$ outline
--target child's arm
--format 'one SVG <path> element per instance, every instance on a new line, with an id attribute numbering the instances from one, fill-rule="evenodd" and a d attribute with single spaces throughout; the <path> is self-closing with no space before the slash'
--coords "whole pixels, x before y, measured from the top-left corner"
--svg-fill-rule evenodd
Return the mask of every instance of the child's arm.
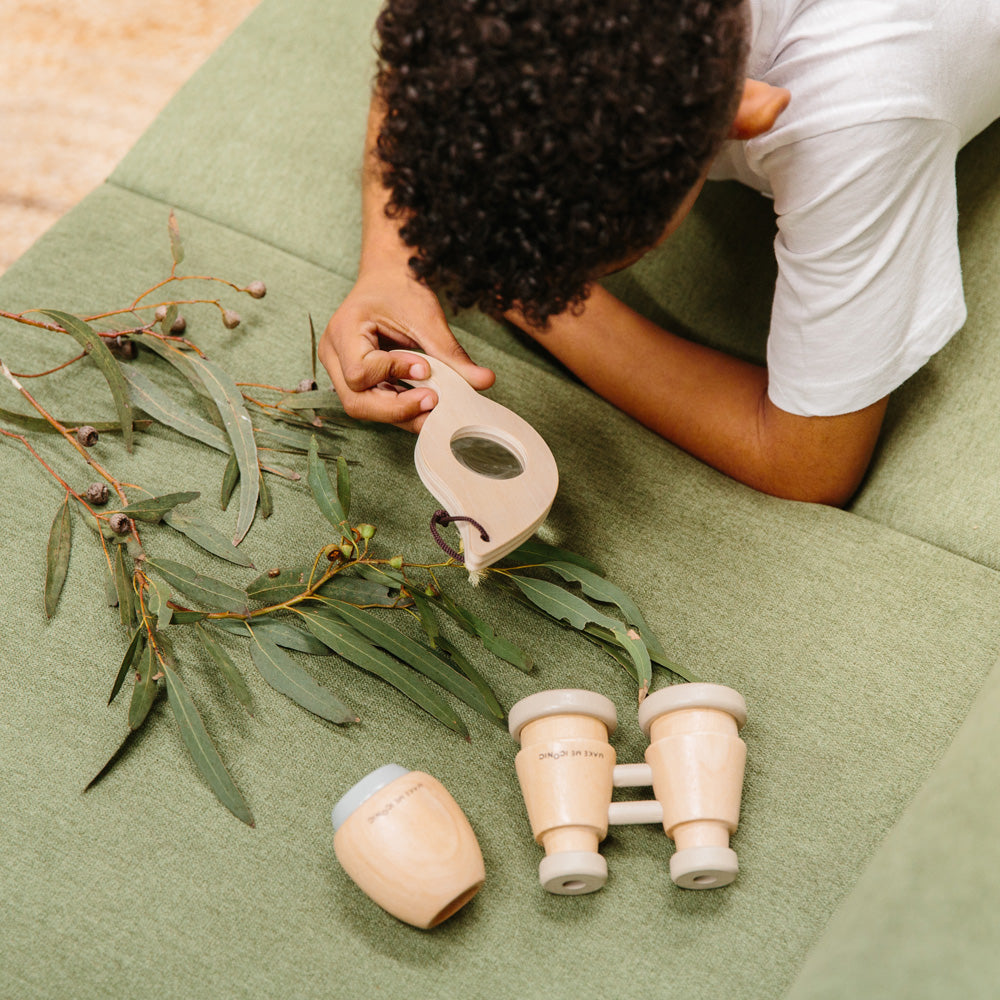
<path id="1" fill-rule="evenodd" d="M 414 279 L 407 263 L 413 252 L 398 236 L 398 222 L 385 217 L 386 192 L 380 181 L 375 145 L 383 114 L 375 96 L 369 113 L 362 181 L 362 247 L 357 282 L 328 323 L 317 350 L 347 413 L 355 418 L 394 423 L 417 431 L 437 399 L 432 390 L 419 388 L 400 391 L 382 383 L 412 375 L 416 378 L 427 377 L 422 365 L 412 366 L 381 349 L 381 340 L 388 340 L 391 346 L 416 347 L 456 368 L 476 389 L 488 388 L 496 378 L 490 370 L 474 364 L 452 335 L 435 293 Z"/>
<path id="2" fill-rule="evenodd" d="M 599 285 L 595 285 L 580 316 L 565 313 L 551 319 L 548 330 L 531 329 L 517 313 L 508 315 L 599 394 L 653 430 L 711 466 L 759 490 L 785 498 L 843 505 L 858 487 L 873 452 L 886 407 L 887 397 L 857 412 L 835 417 L 802 417 L 780 410 L 767 399 L 767 370 L 670 334 L 626 306 Z"/>

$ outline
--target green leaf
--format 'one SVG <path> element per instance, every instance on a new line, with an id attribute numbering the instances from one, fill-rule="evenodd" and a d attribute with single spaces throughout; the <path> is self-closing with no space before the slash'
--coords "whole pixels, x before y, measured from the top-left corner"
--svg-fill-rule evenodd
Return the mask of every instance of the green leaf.
<path id="1" fill-rule="evenodd" d="M 217 665 L 240 704 L 252 715 L 252 701 L 250 692 L 243 677 L 224 648 L 215 640 L 203 625 L 196 624 L 195 629 L 203 647 Z"/>
<path id="2" fill-rule="evenodd" d="M 169 625 L 173 614 L 173 610 L 168 603 L 170 596 L 169 589 L 165 588 L 159 581 L 147 576 L 149 583 L 146 607 L 150 614 L 156 618 L 156 629 L 162 629 Z"/>
<path id="3" fill-rule="evenodd" d="M 133 692 L 128 714 L 128 722 L 130 729 L 137 730 L 146 720 L 158 693 L 157 682 L 153 679 L 157 672 L 159 665 L 152 646 L 148 644 L 141 656 L 138 667 L 138 675 L 135 681 Z"/>
<path id="4" fill-rule="evenodd" d="M 503 637 L 496 634 L 492 626 L 467 609 L 461 606 L 446 594 L 440 593 L 431 599 L 445 611 L 469 634 L 479 638 L 487 650 L 524 672 L 530 671 L 533 665 L 530 657 L 516 645 Z"/>
<path id="5" fill-rule="evenodd" d="M 307 589 L 309 576 L 313 565 L 285 569 L 281 569 L 276 573 L 272 570 L 265 571 L 247 585 L 246 592 L 251 599 L 268 605 L 279 604 L 298 596 Z M 321 567 L 317 572 L 323 572 Z"/>
<path id="6" fill-rule="evenodd" d="M 44 588 L 44 606 L 47 617 L 51 618 L 54 614 L 67 575 L 72 539 L 72 526 L 69 508 L 69 493 L 67 493 L 52 522 L 47 548 L 46 569 Z"/>
<path id="7" fill-rule="evenodd" d="M 261 515 L 264 519 L 269 518 L 273 511 L 273 506 L 269 487 L 264 476 L 260 476 L 259 495 L 258 501 Z"/>
<path id="8" fill-rule="evenodd" d="M 60 434 L 59 430 L 43 418 L 20 413 L 0 407 L 0 417 L 21 429 L 31 431 L 35 433 Z M 121 433 L 121 425 L 116 422 L 71 418 L 57 420 L 65 427 L 73 428 L 86 425 L 92 426 L 98 431 L 104 433 Z M 133 420 L 133 429 L 138 430 L 147 430 L 153 423 L 149 420 Z"/>
<path id="9" fill-rule="evenodd" d="M 349 661 L 388 682 L 443 724 L 468 739 L 468 732 L 464 724 L 448 705 L 429 688 L 414 671 L 384 654 L 342 621 L 329 615 L 297 609 L 298 613 L 312 634 L 335 652 Z"/>
<path id="10" fill-rule="evenodd" d="M 168 394 L 156 385 L 140 370 L 127 364 L 119 364 L 120 368 L 128 382 L 130 399 L 134 406 L 142 410 L 161 423 L 192 439 L 196 440 L 224 453 L 231 452 L 228 437 L 212 424 L 181 406 Z"/>
<path id="11" fill-rule="evenodd" d="M 547 581 L 513 575 L 509 576 L 531 603 L 544 612 L 557 620 L 563 621 L 582 632 L 591 622 L 613 632 L 620 645 L 629 653 L 636 667 L 636 677 L 642 693 L 648 691 L 651 680 L 652 666 L 648 650 L 636 632 L 627 628 L 625 624 L 598 611 L 586 602 L 563 588 Z"/>
<path id="12" fill-rule="evenodd" d="M 251 618 L 252 627 L 255 633 L 262 635 L 276 645 L 313 655 L 333 655 L 331 650 L 310 633 L 288 623 L 266 616 Z M 213 621 L 212 626 L 248 639 L 249 634 L 244 620 L 218 619 Z"/>
<path id="13" fill-rule="evenodd" d="M 407 582 L 402 572 L 390 568 L 384 565 L 371 565 L 363 563 L 358 563 L 352 569 L 366 579 L 375 582 L 379 583 L 396 590 Z"/>
<path id="14" fill-rule="evenodd" d="M 309 447 L 307 481 L 315 501 L 320 511 L 327 520 L 344 535 L 349 533 L 346 515 L 331 481 L 327 468 L 318 455 L 318 445 L 314 435 Z"/>
<path id="15" fill-rule="evenodd" d="M 173 609 L 171 624 L 176 625 L 183 625 L 192 624 L 203 620 L 207 617 L 207 613 L 199 611 Z"/>
<path id="16" fill-rule="evenodd" d="M 351 490 L 350 475 L 347 461 L 342 455 L 337 457 L 337 478 L 336 489 L 341 508 L 344 514 L 345 520 L 349 517 L 351 500 Z"/>
<path id="17" fill-rule="evenodd" d="M 552 562 L 570 563 L 588 570 L 594 574 L 601 574 L 601 569 L 597 564 L 586 558 L 570 551 L 552 546 L 540 540 L 536 537 L 532 537 L 506 557 L 505 561 L 510 561 L 517 565 L 542 565 Z"/>
<path id="18" fill-rule="evenodd" d="M 278 405 L 286 409 L 296 410 L 317 409 L 340 409 L 340 402 L 336 392 L 331 389 L 317 390 L 284 394 L 279 400 Z"/>
<path id="19" fill-rule="evenodd" d="M 184 250 L 175 213 L 171 209 L 168 219 L 168 231 L 173 262 L 175 267 L 183 261 L 184 257 Z"/>
<path id="20" fill-rule="evenodd" d="M 312 439 L 316 437 L 315 431 L 303 431 L 288 427 L 274 426 L 264 430 L 257 430 L 256 437 L 259 447 L 276 451 L 298 454 L 308 454 Z M 320 457 L 337 458 L 340 452 L 339 448 L 334 449 L 333 445 L 317 439 L 317 447 Z"/>
<path id="21" fill-rule="evenodd" d="M 379 582 L 354 575 L 348 572 L 342 571 L 317 588 L 316 594 L 325 597 L 335 598 L 350 604 L 365 606 L 387 606 L 395 603 L 388 587 L 388 581 Z"/>
<path id="22" fill-rule="evenodd" d="M 164 515 L 163 522 L 192 541 L 206 551 L 233 564 L 245 567 L 253 568 L 253 562 L 247 554 L 233 545 L 227 536 L 206 522 L 180 514 L 173 510 Z"/>
<path id="23" fill-rule="evenodd" d="M 314 323 L 311 314 L 307 314 L 310 329 L 311 365 L 311 372 L 313 381 L 316 382 L 317 370 L 317 337 Z"/>
<path id="24" fill-rule="evenodd" d="M 160 323 L 160 329 L 163 334 L 168 335 L 171 333 L 171 329 L 179 314 L 178 306 L 175 304 L 170 304 L 163 319 Z"/>
<path id="25" fill-rule="evenodd" d="M 119 608 L 121 624 L 127 628 L 131 629 L 135 620 L 134 592 L 131 572 L 126 566 L 123 546 L 117 544 L 115 548 L 114 563 L 114 576 Z"/>
<path id="26" fill-rule="evenodd" d="M 440 651 L 444 653 L 454 662 L 456 666 L 476 687 L 481 693 L 493 717 L 501 720 L 505 717 L 502 709 L 494 694 L 485 680 L 460 649 L 453 644 L 443 635 L 439 635 L 434 644 Z"/>
<path id="27" fill-rule="evenodd" d="M 221 486 L 220 499 L 220 506 L 223 511 L 227 509 L 234 490 L 240 478 L 240 471 L 238 461 L 234 452 L 230 454 L 224 473 Z"/>
<path id="28" fill-rule="evenodd" d="M 133 739 L 136 735 L 135 731 L 131 729 L 127 729 L 124 737 L 106 762 L 101 768 L 87 783 L 83 790 L 85 794 L 106 775 L 114 764 L 122 755 Z"/>
<path id="29" fill-rule="evenodd" d="M 248 625 L 251 636 L 251 657 L 258 670 L 269 685 L 315 715 L 339 725 L 360 721 L 354 713 L 326 688 L 320 685 L 287 654 L 265 636 L 257 632 Z"/>
<path id="30" fill-rule="evenodd" d="M 248 601 L 246 593 L 223 582 L 202 575 L 182 564 L 166 559 L 147 559 L 146 566 L 154 571 L 172 587 L 189 598 L 215 609 L 234 612 L 243 615 L 248 615 Z"/>
<path id="31" fill-rule="evenodd" d="M 180 504 L 191 502 L 200 496 L 200 492 L 177 492 L 133 502 L 120 511 L 137 520 L 150 523 L 158 523 L 164 515 Z"/>
<path id="32" fill-rule="evenodd" d="M 133 431 L 133 416 L 127 383 L 116 360 L 99 335 L 85 322 L 77 317 L 67 313 L 55 310 L 41 310 L 42 314 L 46 315 L 65 329 L 67 333 L 77 341 L 98 367 L 105 379 L 111 392 L 127 452 L 133 451 L 134 436 Z"/>
<path id="33" fill-rule="evenodd" d="M 215 403 L 231 442 L 240 472 L 240 500 L 234 544 L 238 544 L 249 530 L 255 515 L 259 491 L 260 473 L 253 425 L 244 405 L 241 393 L 230 375 L 219 366 L 205 358 L 194 355 L 188 359 Z"/>
<path id="34" fill-rule="evenodd" d="M 448 691 L 485 716 L 494 717 L 493 711 L 477 687 L 466 677 L 433 651 L 370 613 L 340 601 L 332 603 L 332 611 L 378 647 L 399 659 Z"/>
<path id="35" fill-rule="evenodd" d="M 208 400 L 212 399 L 199 374 L 191 362 L 191 358 L 195 356 L 192 351 L 182 349 L 173 343 L 168 343 L 156 336 L 139 333 L 131 336 L 138 342 L 161 357 L 184 375 L 198 394 Z"/>
<path id="36" fill-rule="evenodd" d="M 110 693 L 107 704 L 110 705 L 116 696 L 129 672 L 132 668 L 136 660 L 142 653 L 145 640 L 145 630 L 141 625 L 135 629 L 123 658 Z"/>
<path id="37" fill-rule="evenodd" d="M 219 800 L 239 819 L 251 827 L 256 826 L 253 817 L 240 792 L 229 774 L 204 725 L 190 696 L 176 673 L 169 666 L 164 666 L 169 701 L 183 740 L 198 768 Z"/>
<path id="38" fill-rule="evenodd" d="M 626 623 L 631 625 L 637 630 L 654 660 L 676 671 L 676 665 L 671 664 L 662 645 L 651 629 L 635 602 L 620 588 L 601 577 L 584 568 L 574 564 L 556 561 L 547 563 L 545 567 L 569 582 L 579 583 L 585 595 L 595 600 L 617 606 L 623 613 Z"/>

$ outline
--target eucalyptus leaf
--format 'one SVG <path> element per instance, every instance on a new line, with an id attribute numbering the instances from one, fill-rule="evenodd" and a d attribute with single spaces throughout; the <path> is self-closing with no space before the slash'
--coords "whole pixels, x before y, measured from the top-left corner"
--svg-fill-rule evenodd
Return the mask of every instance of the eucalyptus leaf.
<path id="1" fill-rule="evenodd" d="M 240 474 L 240 500 L 234 544 L 238 544 L 249 530 L 255 514 L 259 489 L 260 473 L 253 425 L 244 405 L 242 395 L 231 376 L 215 363 L 193 354 L 188 360 L 196 371 L 216 406 L 221 417 L 235 454 Z"/>
<path id="2" fill-rule="evenodd" d="M 163 521 L 178 532 L 184 535 L 201 548 L 214 555 L 236 565 L 253 568 L 253 562 L 247 554 L 233 545 L 229 538 L 210 524 L 201 520 L 177 513 L 175 509 L 164 514 Z"/>
<path id="3" fill-rule="evenodd" d="M 172 615 L 171 624 L 176 625 L 186 625 L 196 623 L 207 619 L 207 612 L 195 611 L 187 609 L 182 610 L 174 608 Z"/>
<path id="4" fill-rule="evenodd" d="M 532 537 L 507 556 L 504 561 L 510 561 L 516 565 L 543 565 L 551 562 L 570 563 L 599 575 L 602 571 L 597 564 L 587 558 L 567 550 L 552 546 L 542 541 L 536 537 Z"/>
<path id="5" fill-rule="evenodd" d="M 269 487 L 264 476 L 260 476 L 258 503 L 261 515 L 265 519 L 269 518 L 273 511 L 273 506 Z"/>
<path id="6" fill-rule="evenodd" d="M 189 694 L 176 673 L 168 665 L 164 667 L 169 702 L 183 740 L 198 768 L 219 800 L 239 819 L 251 827 L 256 826 L 253 817 L 241 794 L 225 767 Z"/>
<path id="7" fill-rule="evenodd" d="M 340 725 L 359 721 L 356 715 L 331 692 L 320 684 L 265 635 L 247 626 L 251 633 L 251 658 L 264 680 L 276 690 L 288 697 L 307 710 L 333 723 Z"/>
<path id="8" fill-rule="evenodd" d="M 372 565 L 364 563 L 360 563 L 353 567 L 354 571 L 368 580 L 382 584 L 393 589 L 397 589 L 406 583 L 406 579 L 403 573 L 381 564 L 377 565 Z"/>
<path id="9" fill-rule="evenodd" d="M 181 504 L 191 502 L 200 496 L 200 492 L 177 492 L 145 499 L 131 503 L 125 507 L 121 508 L 121 512 L 136 520 L 151 523 L 158 523 L 165 514 Z"/>
<path id="10" fill-rule="evenodd" d="M 0 407 L 0 418 L 15 425 L 20 429 L 30 431 L 34 433 L 57 434 L 62 433 L 47 420 L 41 417 L 37 417 Z M 68 428 L 72 428 L 87 425 L 102 433 L 121 433 L 121 425 L 116 422 L 72 418 L 68 419 L 57 419 L 57 422 Z M 138 430 L 147 430 L 153 422 L 149 420 L 133 420 L 133 429 Z"/>
<path id="11" fill-rule="evenodd" d="M 133 730 L 138 729 L 146 720 L 158 693 L 157 682 L 153 679 L 157 673 L 159 665 L 152 646 L 147 644 L 139 660 L 138 673 L 134 685 L 128 713 L 128 725 Z"/>
<path id="12" fill-rule="evenodd" d="M 184 250 L 175 213 L 171 209 L 168 219 L 168 231 L 171 251 L 174 267 L 182 263 L 184 256 Z"/>
<path id="13" fill-rule="evenodd" d="M 265 430 L 261 429 L 256 432 L 256 437 L 259 447 L 270 450 L 304 455 L 308 454 L 312 439 L 316 437 L 315 431 L 309 431 L 299 430 L 291 427 L 273 426 Z M 319 456 L 335 458 L 341 453 L 338 447 L 335 451 L 333 445 L 317 438 L 317 448 Z"/>
<path id="14" fill-rule="evenodd" d="M 69 508 L 69 495 L 68 492 L 56 512 L 50 530 L 46 556 L 46 571 L 44 587 L 44 606 L 47 617 L 51 618 L 55 611 L 67 574 L 72 541 L 72 526 Z"/>
<path id="15" fill-rule="evenodd" d="M 339 398 L 334 390 L 326 389 L 284 394 L 280 399 L 278 403 L 282 408 L 294 410 L 321 409 L 329 409 L 340 410 Z"/>
<path id="16" fill-rule="evenodd" d="M 431 599 L 445 611 L 469 634 L 479 638 L 487 650 L 524 672 L 529 672 L 533 666 L 531 658 L 522 650 L 512 642 L 497 634 L 490 625 L 474 613 L 460 605 L 445 593 L 440 593 Z"/>
<path id="17" fill-rule="evenodd" d="M 344 535 L 350 534 L 346 515 L 331 481 L 327 468 L 318 454 L 318 445 L 315 437 L 312 437 L 309 449 L 307 481 L 315 501 L 320 511 L 327 520 Z"/>
<path id="18" fill-rule="evenodd" d="M 235 452 L 230 454 L 223 476 L 220 495 L 220 506 L 223 511 L 227 510 L 230 501 L 234 490 L 240 478 L 240 472 L 238 460 Z"/>
<path id="19" fill-rule="evenodd" d="M 189 598 L 215 609 L 233 612 L 243 615 L 248 615 L 248 601 L 246 592 L 237 589 L 221 581 L 205 576 L 182 564 L 166 559 L 147 559 L 146 566 L 155 572 L 172 587 Z"/>
<path id="20" fill-rule="evenodd" d="M 224 453 L 231 452 L 228 437 L 215 426 L 177 403 L 170 395 L 156 385 L 138 368 L 125 364 L 119 365 L 128 383 L 130 399 L 134 406 L 148 414 L 156 420 L 186 436 Z"/>
<path id="21" fill-rule="evenodd" d="M 434 645 L 454 662 L 456 667 L 473 683 L 480 692 L 490 710 L 491 715 L 497 719 L 502 720 L 506 715 L 489 686 L 485 680 L 464 653 L 443 635 L 439 635 L 435 641 Z"/>
<path id="22" fill-rule="evenodd" d="M 85 794 L 106 775 L 114 764 L 122 755 L 136 735 L 135 730 L 127 729 L 124 737 L 109 758 L 101 768 L 87 783 L 83 789 Z"/>
<path id="23" fill-rule="evenodd" d="M 312 564 L 293 568 L 265 571 L 247 585 L 246 592 L 251 599 L 268 605 L 279 604 L 298 596 L 308 588 L 309 577 L 312 570 Z"/>
<path id="24" fill-rule="evenodd" d="M 264 636 L 276 645 L 308 654 L 328 656 L 333 655 L 332 651 L 310 633 L 291 624 L 266 616 L 251 618 L 251 624 L 254 632 Z M 245 638 L 250 638 L 246 623 L 242 620 L 228 619 L 215 619 L 212 623 L 214 627 Z"/>
<path id="25" fill-rule="evenodd" d="M 349 518 L 351 501 L 351 488 L 349 467 L 346 459 L 342 455 L 337 457 L 337 476 L 336 489 L 341 508 L 344 514 L 345 519 Z"/>
<path id="26" fill-rule="evenodd" d="M 378 647 L 394 656 L 439 685 L 485 716 L 494 717 L 492 707 L 484 699 L 482 693 L 467 677 L 436 653 L 371 613 L 342 602 L 334 602 L 331 611 Z"/>
<path id="27" fill-rule="evenodd" d="M 310 344 L 311 372 L 313 381 L 316 382 L 317 372 L 317 337 L 312 315 L 307 313 L 310 331 Z"/>
<path id="28" fill-rule="evenodd" d="M 135 630 L 124 655 L 118 672 L 111 688 L 107 704 L 110 705 L 116 696 L 129 672 L 133 667 L 136 660 L 143 652 L 146 633 L 144 627 L 140 625 Z"/>
<path id="29" fill-rule="evenodd" d="M 211 402 L 212 398 L 203 382 L 199 373 L 192 363 L 191 358 L 196 356 L 193 351 L 184 350 L 174 343 L 169 343 L 151 334 L 138 333 L 133 335 L 133 339 L 158 355 L 184 375 L 198 394 Z"/>
<path id="30" fill-rule="evenodd" d="M 147 611 L 156 618 L 156 629 L 163 629 L 170 624 L 173 614 L 173 610 L 169 605 L 170 592 L 162 583 L 148 576 L 149 588 L 147 599 Z"/>
<path id="31" fill-rule="evenodd" d="M 388 682 L 443 724 L 468 739 L 468 732 L 464 724 L 448 705 L 431 690 L 413 670 L 386 655 L 344 622 L 330 615 L 297 609 L 298 614 L 314 636 L 345 659 Z"/>
<path id="32" fill-rule="evenodd" d="M 619 643 L 629 654 L 633 660 L 641 695 L 648 690 L 651 682 L 652 666 L 648 650 L 639 635 L 620 621 L 602 613 L 580 598 L 561 587 L 548 581 L 513 575 L 508 576 L 532 604 L 550 616 L 582 631 L 592 622 L 614 633 Z"/>
<path id="33" fill-rule="evenodd" d="M 105 379 L 111 392 L 127 452 L 133 451 L 134 436 L 133 431 L 133 415 L 127 383 L 116 360 L 97 332 L 81 319 L 68 313 L 55 310 L 39 310 L 43 314 L 52 319 L 77 341 L 98 367 Z"/>
<path id="34" fill-rule="evenodd" d="M 114 576 L 121 624 L 130 630 L 135 620 L 134 594 L 131 571 L 126 565 L 123 545 L 116 545 L 114 559 Z"/>
<path id="35" fill-rule="evenodd" d="M 335 598 L 350 604 L 368 607 L 389 606 L 395 603 L 386 582 L 381 582 L 357 576 L 348 571 L 341 571 L 317 588 L 316 595 Z"/>
<path id="36" fill-rule="evenodd" d="M 195 630 L 203 647 L 218 667 L 239 702 L 252 717 L 252 700 L 250 692 L 244 679 L 227 652 L 215 639 L 202 624 L 195 624 Z"/>
<path id="37" fill-rule="evenodd" d="M 164 317 L 160 324 L 160 328 L 161 332 L 168 336 L 171 332 L 171 329 L 179 314 L 178 306 L 172 303 L 168 308 Z"/>

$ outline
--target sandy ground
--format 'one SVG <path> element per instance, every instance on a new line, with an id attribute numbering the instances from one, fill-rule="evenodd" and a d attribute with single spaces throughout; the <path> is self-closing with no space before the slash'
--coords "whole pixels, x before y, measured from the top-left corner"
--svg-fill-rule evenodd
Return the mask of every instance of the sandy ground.
<path id="1" fill-rule="evenodd" d="M 173 0 L 161 5 L 146 0 L 0 0 L 0 274 L 47 228 L 102 181 L 183 82 L 255 6 L 258 0 Z"/>

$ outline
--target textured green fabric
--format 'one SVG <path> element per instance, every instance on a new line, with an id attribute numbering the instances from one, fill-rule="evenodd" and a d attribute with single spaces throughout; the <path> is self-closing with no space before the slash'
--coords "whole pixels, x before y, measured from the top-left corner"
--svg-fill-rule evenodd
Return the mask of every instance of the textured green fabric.
<path id="1" fill-rule="evenodd" d="M 60 490 L 17 443 L 0 439 L 0 510 L 7 573 L 0 575 L 0 841 L 8 850 L 0 875 L 0 997 L 419 997 L 548 998 L 781 997 L 797 975 L 801 996 L 884 996 L 896 981 L 913 985 L 899 995 L 951 996 L 946 980 L 922 974 L 935 956 L 968 964 L 968 990 L 1000 977 L 1000 960 L 978 934 L 995 924 L 988 895 L 971 889 L 976 858 L 988 858 L 999 809 L 977 766 L 989 751 L 1000 637 L 990 398 L 997 356 L 988 325 L 997 312 L 991 234 L 997 227 L 996 128 L 962 158 L 963 247 L 972 322 L 947 351 L 900 393 L 875 470 L 851 513 L 769 499 L 718 475 L 614 411 L 500 327 L 473 315 L 458 318 L 462 342 L 500 376 L 492 395 L 533 422 L 553 447 L 563 480 L 543 537 L 592 556 L 642 604 L 670 654 L 708 679 L 733 685 L 747 696 L 749 760 L 741 827 L 733 841 L 743 867 L 737 883 L 721 892 L 683 893 L 668 881 L 669 842 L 653 827 L 616 828 L 604 846 L 612 877 L 600 894 L 570 899 L 545 895 L 512 766 L 516 747 L 504 730 L 461 708 L 473 743 L 450 734 L 382 683 L 333 659 L 299 659 L 355 707 L 363 723 L 343 731 L 312 718 L 261 682 L 238 639 L 226 640 L 253 690 L 254 718 L 241 713 L 198 650 L 180 645 L 181 672 L 258 820 L 250 831 L 221 808 L 187 756 L 165 703 L 117 767 L 86 796 L 79 793 L 123 735 L 125 704 L 103 705 L 127 638 L 104 603 L 99 548 L 79 519 L 67 587 L 53 621 L 42 614 L 43 551 Z M 245 323 L 228 333 L 210 309 L 191 308 L 191 336 L 240 379 L 292 385 L 308 373 L 308 312 L 322 325 L 349 288 L 358 252 L 358 154 L 364 125 L 375 3 L 266 0 L 168 108 L 106 185 L 72 213 L 0 280 L 0 308 L 48 307 L 83 312 L 125 302 L 168 272 L 167 207 L 177 206 L 190 271 L 269 284 L 267 299 L 235 303 Z M 477 830 L 487 864 L 487 887 L 466 909 L 432 933 L 417 932 L 381 912 L 353 886 L 334 861 L 328 811 L 339 794 L 369 770 L 390 761 L 432 772 L 451 790 Z M 762 356 L 772 275 L 770 207 L 736 185 L 717 185 L 665 250 L 613 279 L 616 291 L 649 314 L 751 358 Z M 537 669 L 527 676 L 467 645 L 504 705 L 543 687 L 585 686 L 607 693 L 619 706 L 618 759 L 642 759 L 632 688 L 618 667 L 572 633 L 543 622 L 494 587 L 462 596 L 533 651 Z M 394 430 L 358 427 L 346 434 L 358 515 L 377 524 L 384 551 L 433 556 L 426 524 L 435 505 L 412 470 L 412 437 Z M 97 446 L 100 459 L 151 490 L 202 489 L 192 512 L 231 531 L 236 513 L 216 509 L 222 457 L 160 428 L 141 438 L 132 459 L 109 434 Z M 273 481 L 276 513 L 244 542 L 259 568 L 299 563 L 328 538 L 304 485 Z M 78 366 L 35 387 L 56 413 L 111 416 L 106 389 L 96 372 Z M 4 323 L 0 357 L 30 372 L 66 359 L 67 345 Z M 241 584 L 254 574 L 223 566 L 178 537 L 150 528 L 149 550 Z M 933 870 L 930 853 L 949 838 L 963 846 L 956 883 Z M 870 968 L 881 945 L 898 977 Z M 73 467 L 52 441 L 39 442 L 43 456 Z M 953 747 L 948 749 L 986 677 L 991 680 Z M 195 406 L 181 381 L 158 376 Z M 74 484 L 92 478 L 77 462 Z"/>
<path id="2" fill-rule="evenodd" d="M 883 843 L 855 891 L 831 923 L 789 995 L 789 1000 L 837 1000 L 846 997 L 962 998 L 966 1000 L 993 1000 L 998 988 L 996 943 L 1000 936 L 1000 841 L 997 836 L 996 793 L 997 719 L 1000 714 L 1000 672 L 994 670 L 952 746 L 906 813 Z"/>
<path id="3" fill-rule="evenodd" d="M 42 552 L 59 491 L 16 444 L 0 443 L 0 499 L 10 571 L 2 577 L 0 757 L 5 761 L 0 839 L 9 849 L 2 876 L 0 996 L 345 996 L 604 997 L 615 982 L 637 997 L 775 997 L 788 985 L 826 921 L 946 747 L 998 655 L 999 577 L 992 571 L 841 511 L 772 500 L 731 483 L 645 431 L 575 384 L 471 340 L 469 345 L 504 374 L 495 396 L 523 413 L 548 438 L 562 470 L 562 485 L 545 537 L 599 558 L 610 576 L 640 598 L 671 654 L 707 678 L 733 685 L 747 696 L 749 761 L 742 825 L 734 841 L 743 868 L 737 884 L 721 892 L 685 893 L 667 879 L 668 843 L 656 828 L 616 829 L 605 846 L 612 878 L 602 892 L 585 898 L 550 898 L 536 884 L 539 850 L 530 840 L 512 765 L 516 748 L 506 732 L 463 710 L 474 739 L 470 745 L 445 731 L 381 683 L 330 660 L 311 664 L 363 716 L 361 725 L 343 732 L 310 717 L 259 682 L 237 640 L 230 641 L 253 690 L 254 719 L 243 717 L 197 650 L 181 645 L 181 669 L 259 823 L 250 831 L 223 811 L 189 761 L 164 704 L 125 759 L 86 797 L 79 792 L 123 733 L 125 705 L 103 706 L 126 636 L 103 604 L 99 552 L 81 522 L 63 603 L 51 623 L 41 613 Z M 345 787 L 387 760 L 432 772 L 452 790 L 478 832 L 489 872 L 487 886 L 469 908 L 432 933 L 417 932 L 382 913 L 349 882 L 334 861 L 328 808 Z M 209 312 L 192 311 L 191 335 L 240 378 L 295 382 L 307 368 L 306 310 L 322 316 L 348 287 L 342 279 L 238 233 L 180 212 L 191 271 L 270 283 L 267 299 L 241 304 L 245 325 L 229 334 Z M 84 311 L 129 298 L 166 271 L 165 205 L 106 186 L 70 215 L 0 282 L 1 301 Z M 532 650 L 538 665 L 530 677 L 479 654 L 503 704 L 546 686 L 581 685 L 604 691 L 620 706 L 619 759 L 642 759 L 632 689 L 621 670 L 576 636 L 540 621 L 501 594 L 483 589 L 469 599 Z M 356 460 L 356 514 L 378 524 L 387 551 L 434 552 L 424 525 L 434 505 L 412 470 L 412 438 L 398 431 L 357 429 L 345 439 L 344 452 Z M 222 457 L 163 430 L 142 438 L 131 461 L 109 435 L 99 444 L 99 458 L 153 489 L 201 488 L 194 512 L 230 529 L 235 515 L 214 509 Z M 260 567 L 298 562 L 328 536 L 302 486 L 277 482 L 273 519 L 253 529 L 245 544 Z M 58 412 L 92 404 L 107 415 L 104 389 L 81 370 L 39 390 Z M 4 351 L 27 368 L 65 355 L 49 337 L 4 328 Z M 237 582 L 247 580 L 178 539 L 148 531 L 149 549 Z"/>

